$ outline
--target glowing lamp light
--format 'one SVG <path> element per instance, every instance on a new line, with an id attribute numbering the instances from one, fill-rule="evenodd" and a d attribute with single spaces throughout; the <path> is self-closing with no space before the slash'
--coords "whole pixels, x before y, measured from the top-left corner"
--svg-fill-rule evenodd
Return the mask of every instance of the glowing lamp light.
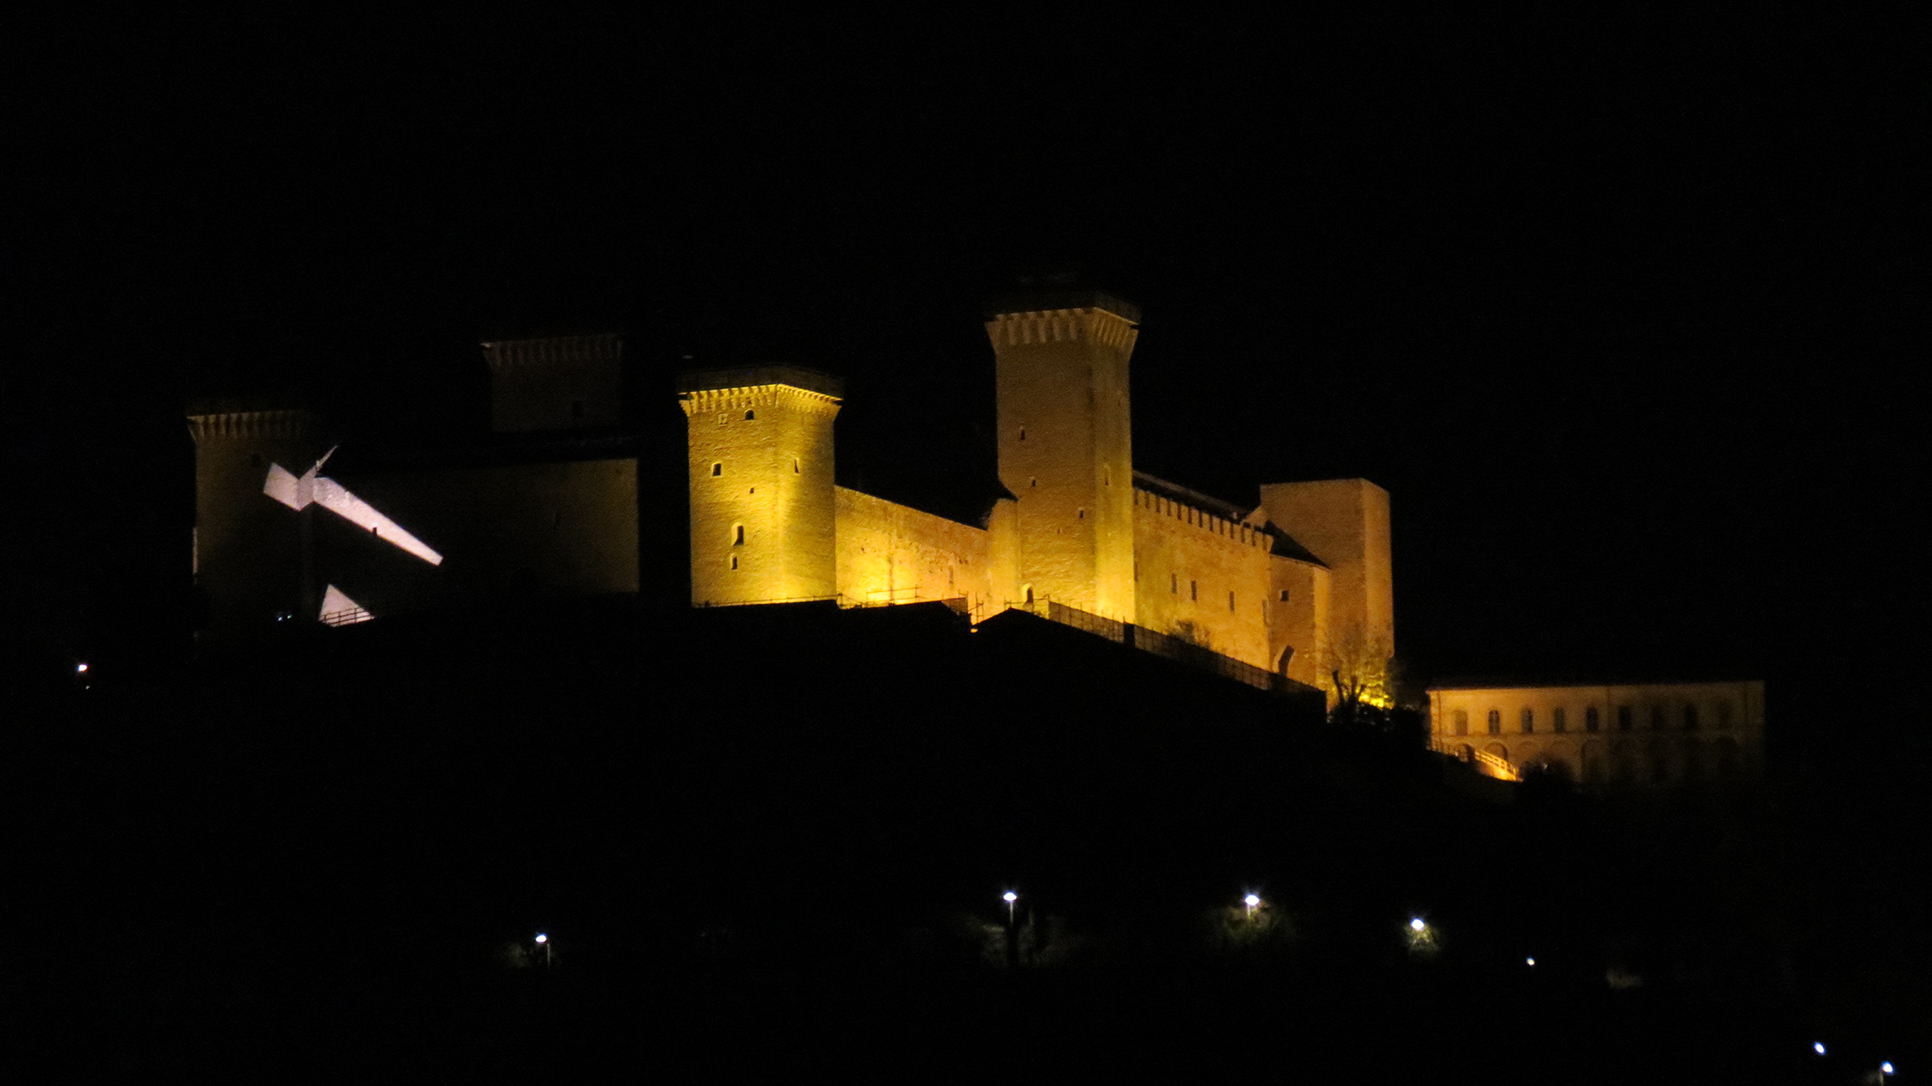
<path id="1" fill-rule="evenodd" d="M 1826 1054 L 1826 1047 L 1823 1042 L 1814 1042 L 1812 1048 L 1817 1055 L 1822 1056 Z"/>
<path id="2" fill-rule="evenodd" d="M 89 665 L 84 662 L 77 664 L 75 669 L 77 674 L 86 674 L 89 670 Z"/>
<path id="3" fill-rule="evenodd" d="M 1409 925 L 1410 929 L 1418 934 L 1424 931 L 1427 925 L 1421 917 L 1411 918 Z"/>
<path id="4" fill-rule="evenodd" d="M 1885 1075 L 1890 1075 L 1896 1073 L 1893 1065 L 1890 1061 L 1881 1062 L 1880 1069 L 1881 1073 Z"/>
<path id="5" fill-rule="evenodd" d="M 535 936 L 535 942 L 540 945 L 548 944 L 548 934 L 540 933 Z"/>
<path id="6" fill-rule="evenodd" d="M 1002 895 L 1002 899 L 1011 906 L 1016 900 L 1018 895 L 1014 892 L 1008 891 Z"/>
<path id="7" fill-rule="evenodd" d="M 1259 906 L 1261 900 L 1257 895 L 1250 893 L 1244 899 L 1245 904 L 1251 909 Z"/>
<path id="8" fill-rule="evenodd" d="M 1526 957 L 1526 965 L 1530 967 L 1534 967 L 1536 963 L 1535 957 Z"/>

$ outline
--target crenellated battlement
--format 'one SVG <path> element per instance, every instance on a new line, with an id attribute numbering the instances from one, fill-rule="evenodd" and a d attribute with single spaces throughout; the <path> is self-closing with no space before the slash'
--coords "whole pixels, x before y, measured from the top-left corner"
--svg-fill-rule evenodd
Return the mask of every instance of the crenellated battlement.
<path id="1" fill-rule="evenodd" d="M 209 439 L 303 438 L 318 432 L 322 427 L 321 417 L 304 409 L 239 411 L 188 415 L 188 424 L 193 439 L 198 445 Z"/>
<path id="2" fill-rule="evenodd" d="M 1080 308 L 997 314 L 986 323 L 994 348 L 1048 343 L 1087 342 L 1131 352 L 1137 340 L 1138 326 L 1124 317 L 1101 308 Z"/>
<path id="3" fill-rule="evenodd" d="M 710 412 L 728 412 L 754 410 L 760 407 L 780 407 L 822 417 L 835 417 L 840 407 L 840 400 L 834 396 L 786 384 L 761 384 L 741 387 L 717 388 L 688 391 L 681 394 L 680 405 L 689 419 Z"/>
<path id="4" fill-rule="evenodd" d="M 1272 535 L 1244 522 L 1229 519 L 1138 486 L 1134 490 L 1134 505 L 1194 527 L 1207 534 L 1212 534 L 1243 546 L 1251 546 L 1267 551 L 1272 549 Z"/>
<path id="5" fill-rule="evenodd" d="M 487 341 L 480 344 L 490 369 L 495 373 L 522 368 L 574 367 L 588 363 L 616 363 L 621 359 L 622 341 L 620 336 L 613 334 L 601 334 L 552 338 Z"/>

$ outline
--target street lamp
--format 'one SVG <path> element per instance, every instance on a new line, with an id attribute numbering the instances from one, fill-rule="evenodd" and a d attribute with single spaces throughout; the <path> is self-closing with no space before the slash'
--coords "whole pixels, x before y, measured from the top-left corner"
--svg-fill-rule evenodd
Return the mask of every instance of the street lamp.
<path id="1" fill-rule="evenodd" d="M 1251 920 L 1256 908 L 1260 906 L 1261 900 L 1257 894 L 1250 893 L 1245 896 L 1244 901 L 1246 908 L 1246 917 Z"/>
<path id="2" fill-rule="evenodd" d="M 1001 896 L 1008 906 L 1009 912 L 1009 926 L 1013 925 L 1015 921 L 1015 904 L 1018 896 L 1014 891 L 1008 890 Z"/>
<path id="3" fill-rule="evenodd" d="M 1895 1073 L 1893 1064 L 1887 1060 L 1880 1063 L 1880 1086 L 1882 1086 L 1887 1077 Z"/>
<path id="4" fill-rule="evenodd" d="M 1413 917 L 1409 923 L 1409 926 L 1413 932 L 1420 934 L 1425 930 L 1427 926 L 1424 920 L 1419 917 Z"/>
<path id="5" fill-rule="evenodd" d="M 536 934 L 534 942 L 543 948 L 545 953 L 545 960 L 546 970 L 551 966 L 551 950 L 550 941 L 548 935 L 540 932 Z"/>

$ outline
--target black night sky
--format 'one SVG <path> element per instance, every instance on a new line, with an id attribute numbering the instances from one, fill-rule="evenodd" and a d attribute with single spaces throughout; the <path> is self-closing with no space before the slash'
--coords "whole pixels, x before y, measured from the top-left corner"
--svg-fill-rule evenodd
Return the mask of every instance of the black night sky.
<path id="1" fill-rule="evenodd" d="M 941 489 L 991 475 L 992 369 L 979 307 L 1026 276 L 1065 271 L 1140 303 L 1145 315 L 1133 373 L 1137 467 L 1239 502 L 1265 481 L 1366 475 L 1392 493 L 1399 648 L 1417 678 L 1765 678 L 1776 756 L 1821 761 L 1842 784 L 1877 770 L 1913 791 L 1932 762 L 1916 724 L 1923 582 L 1908 540 L 1926 466 L 1910 353 L 1923 351 L 1923 288 L 1907 293 L 1926 241 L 1927 24 L 1820 10 L 1808 16 L 1627 7 L 1508 16 L 1384 11 L 1305 19 L 1280 15 L 831 17 L 670 20 L 644 14 L 359 22 L 278 14 L 185 16 L 163 26 L 51 21 L 13 35 L 43 61 L 7 105 L 0 277 L 12 326 L 0 379 L 0 433 L 15 510 L 0 522 L 0 550 L 15 573 L 6 641 L 17 653 L 65 656 L 168 637 L 186 597 L 193 454 L 180 415 L 190 396 L 309 391 L 396 423 L 457 429 L 477 421 L 484 370 L 474 343 L 489 336 L 616 330 L 663 426 L 681 429 L 669 382 L 684 362 L 794 361 L 848 377 L 839 457 L 891 463 Z"/>

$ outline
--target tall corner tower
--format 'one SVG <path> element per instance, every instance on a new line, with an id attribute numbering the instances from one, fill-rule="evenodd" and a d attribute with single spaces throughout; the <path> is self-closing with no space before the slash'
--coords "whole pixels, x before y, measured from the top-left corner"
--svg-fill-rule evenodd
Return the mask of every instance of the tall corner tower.
<path id="1" fill-rule="evenodd" d="M 1390 538 L 1390 508 L 1388 491 L 1363 478 L 1262 485 L 1260 501 L 1269 519 L 1315 553 L 1331 570 L 1330 636 L 1341 637 L 1356 629 L 1394 652 L 1395 640 Z"/>
<path id="2" fill-rule="evenodd" d="M 500 432 L 582 429 L 615 426 L 621 421 L 622 341 L 615 333 L 551 338 L 487 341 L 480 344 L 491 373 L 492 430 Z"/>
<path id="3" fill-rule="evenodd" d="M 289 510 L 263 492 L 271 466 L 278 463 L 298 476 L 327 450 L 321 417 L 304 410 L 236 410 L 210 406 L 192 410 L 187 419 L 195 447 L 196 497 L 193 566 L 195 584 L 206 600 L 209 632 L 216 636 L 272 623 L 284 613 L 312 618 L 321 602 L 312 583 L 307 520 L 290 516 Z"/>
<path id="4" fill-rule="evenodd" d="M 1129 363 L 1138 333 L 1139 309 L 1121 299 L 1093 291 L 1056 291 L 1014 298 L 995 306 L 986 325 L 996 357 L 999 474 L 1005 487 L 1016 496 L 1019 569 L 1022 592 L 1130 623 L 1135 619 L 1133 499 Z"/>
<path id="5" fill-rule="evenodd" d="M 798 367 L 772 366 L 685 374 L 679 381 L 680 402 L 687 419 L 691 528 L 691 597 L 694 606 L 834 598 L 837 593 L 836 521 L 833 424 L 844 393 L 838 378 Z"/>

